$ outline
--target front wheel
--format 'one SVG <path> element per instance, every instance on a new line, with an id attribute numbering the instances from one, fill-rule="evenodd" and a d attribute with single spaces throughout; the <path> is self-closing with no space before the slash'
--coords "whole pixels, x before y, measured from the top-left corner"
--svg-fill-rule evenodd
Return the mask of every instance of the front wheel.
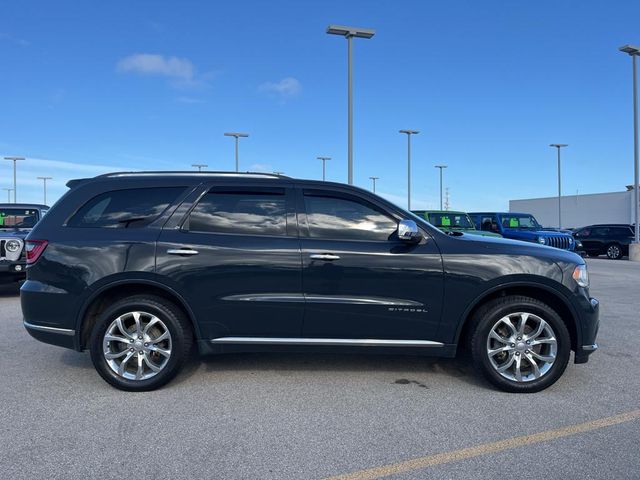
<path id="1" fill-rule="evenodd" d="M 473 320 L 474 324 L 471 339 L 471 352 L 475 367 L 489 382 L 501 389 L 510 392 L 532 393 L 545 389 L 557 381 L 563 373 L 568 363 L 571 348 L 569 335 L 566 325 L 554 310 L 539 300 L 522 296 L 507 296 L 490 302 L 479 309 Z"/>
<path id="2" fill-rule="evenodd" d="M 614 260 L 620 259 L 622 256 L 622 249 L 620 245 L 615 243 L 611 243 L 613 244 L 608 245 L 606 252 L 608 258 Z"/>
<path id="3" fill-rule="evenodd" d="M 100 315 L 92 331 L 90 342 L 91 358 L 96 369 L 103 379 L 118 389 L 130 391 L 146 391 L 155 389 L 164 385 L 176 375 L 188 358 L 192 343 L 192 333 L 190 325 L 183 312 L 172 303 L 162 298 L 149 295 L 138 295 L 119 300 Z"/>

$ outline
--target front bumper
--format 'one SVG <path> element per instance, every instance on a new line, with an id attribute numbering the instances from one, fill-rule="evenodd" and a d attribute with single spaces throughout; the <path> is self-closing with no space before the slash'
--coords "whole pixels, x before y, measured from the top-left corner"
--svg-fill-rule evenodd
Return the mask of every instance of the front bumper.
<path id="1" fill-rule="evenodd" d="M 589 298 L 588 305 L 584 305 L 581 312 L 582 333 L 580 345 L 576 345 L 574 361 L 576 364 L 585 363 L 588 361 L 590 355 L 598 349 L 596 339 L 599 328 L 599 301 L 594 298 Z"/>
<path id="2" fill-rule="evenodd" d="M 25 278 L 26 274 L 26 262 L 20 260 L 16 261 L 0 260 L 0 282 L 13 281 L 18 279 Z"/>

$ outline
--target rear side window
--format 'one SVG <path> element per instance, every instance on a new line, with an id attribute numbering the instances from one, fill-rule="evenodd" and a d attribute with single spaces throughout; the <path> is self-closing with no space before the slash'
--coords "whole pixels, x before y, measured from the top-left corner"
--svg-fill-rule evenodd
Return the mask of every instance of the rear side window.
<path id="1" fill-rule="evenodd" d="M 305 195 L 305 204 L 310 238 L 378 241 L 387 241 L 397 231 L 397 222 L 371 205 L 348 199 L 327 196 Z"/>
<path id="2" fill-rule="evenodd" d="M 185 189 L 185 187 L 157 187 L 153 188 L 145 188 L 118 190 L 103 193 L 91 199 L 76 212 L 66 224 L 70 227 L 119 228 L 137 228 L 147 225 L 157 218 Z"/>
<path id="3" fill-rule="evenodd" d="M 271 235 L 275 236 L 286 235 L 286 206 L 284 189 L 273 189 L 273 191 L 266 192 L 236 191 L 227 192 L 214 190 L 207 193 L 193 209 L 183 227 L 186 230 L 194 232 L 224 233 L 253 235 Z"/>

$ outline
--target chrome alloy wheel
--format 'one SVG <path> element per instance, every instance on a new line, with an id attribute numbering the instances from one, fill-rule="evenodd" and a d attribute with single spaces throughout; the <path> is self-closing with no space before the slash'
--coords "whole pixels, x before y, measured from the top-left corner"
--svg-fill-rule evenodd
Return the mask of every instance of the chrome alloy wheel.
<path id="1" fill-rule="evenodd" d="M 135 311 L 123 314 L 116 318 L 108 327 L 103 338 L 103 355 L 111 370 L 121 377 L 131 380 L 146 380 L 156 375 L 166 366 L 171 356 L 172 342 L 171 335 L 166 325 L 157 316 L 144 312 Z"/>
<path id="2" fill-rule="evenodd" d="M 556 360 L 557 350 L 557 342 L 554 331 L 548 323 L 535 314 L 523 312 L 516 312 L 503 317 L 494 324 L 487 338 L 487 354 L 493 368 L 503 377 L 509 380 L 519 382 L 527 382 L 535 380 L 545 375 L 551 368 Z"/>
<path id="3" fill-rule="evenodd" d="M 615 245 L 610 245 L 607 250 L 607 256 L 612 259 L 618 259 L 621 255 L 621 251 L 619 246 L 614 244 Z"/>

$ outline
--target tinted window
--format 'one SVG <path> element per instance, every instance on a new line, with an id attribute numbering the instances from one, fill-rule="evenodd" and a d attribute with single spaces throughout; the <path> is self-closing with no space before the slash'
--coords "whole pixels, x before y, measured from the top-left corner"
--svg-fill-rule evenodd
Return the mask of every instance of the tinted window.
<path id="1" fill-rule="evenodd" d="M 610 234 L 610 229 L 605 227 L 601 227 L 597 228 L 593 228 L 592 236 L 596 237 L 600 237 L 607 236 Z"/>
<path id="2" fill-rule="evenodd" d="M 158 188 L 146 188 L 121 190 L 106 192 L 95 197 L 89 201 L 67 222 L 67 226 L 76 227 L 123 228 L 134 228 L 146 225 L 154 220 L 184 191 L 184 187 L 160 187 Z"/>
<path id="3" fill-rule="evenodd" d="M 469 217 L 464 214 L 433 213 L 430 213 L 428 217 L 429 222 L 433 225 L 440 228 L 442 227 L 447 228 L 458 228 L 471 229 L 475 228 Z"/>
<path id="4" fill-rule="evenodd" d="M 357 240 L 386 241 L 397 229 L 397 222 L 372 206 L 348 199 L 323 196 L 305 195 L 305 204 L 310 237 L 323 238 Z"/>
<path id="5" fill-rule="evenodd" d="M 626 227 L 615 227 L 611 229 L 613 235 L 622 237 L 629 236 L 633 235 L 633 231 L 630 228 Z"/>
<path id="6" fill-rule="evenodd" d="M 480 226 L 481 230 L 486 231 L 491 231 L 498 232 L 499 230 L 496 217 L 494 216 L 481 216 Z"/>
<path id="7" fill-rule="evenodd" d="M 4 208 L 0 208 L 0 228 L 32 228 L 39 219 L 38 210 L 34 209 Z"/>
<path id="8" fill-rule="evenodd" d="M 586 228 L 583 229 L 579 230 L 578 230 L 575 235 L 580 238 L 584 238 L 589 237 L 591 233 L 590 229 Z"/>
<path id="9" fill-rule="evenodd" d="M 211 191 L 198 203 L 189 216 L 184 228 L 190 231 L 224 233 L 271 235 L 286 235 L 286 214 L 284 190 L 278 189 L 281 193 L 224 192 Z"/>

